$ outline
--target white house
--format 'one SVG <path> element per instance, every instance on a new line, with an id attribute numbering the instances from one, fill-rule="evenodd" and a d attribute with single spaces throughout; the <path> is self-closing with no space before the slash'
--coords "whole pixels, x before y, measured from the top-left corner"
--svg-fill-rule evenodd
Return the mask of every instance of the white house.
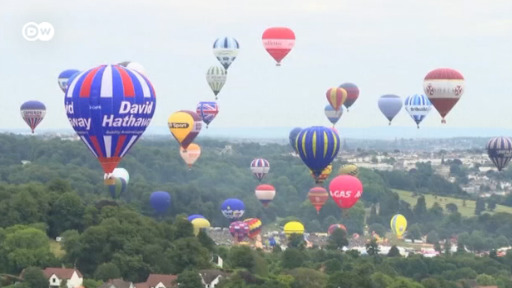
<path id="1" fill-rule="evenodd" d="M 60 287 L 62 281 L 66 281 L 66 288 L 77 288 L 82 286 L 83 282 L 83 277 L 81 273 L 77 270 L 73 268 L 56 268 L 48 267 L 50 268 L 45 268 L 43 272 L 47 279 L 49 279 L 49 288 L 56 288 Z"/>
<path id="2" fill-rule="evenodd" d="M 223 272 L 218 270 L 212 269 L 206 269 L 208 270 L 203 270 L 199 271 L 199 274 L 201 278 L 202 283 L 204 286 L 204 288 L 215 288 L 215 286 L 219 283 L 222 278 L 226 276 L 227 275 Z"/>

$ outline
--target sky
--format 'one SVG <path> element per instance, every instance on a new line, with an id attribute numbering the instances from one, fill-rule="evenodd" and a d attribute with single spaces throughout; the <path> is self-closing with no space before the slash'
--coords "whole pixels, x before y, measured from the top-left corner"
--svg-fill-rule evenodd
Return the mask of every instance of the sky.
<path id="1" fill-rule="evenodd" d="M 286 127 L 331 126 L 324 114 L 326 90 L 346 82 L 356 83 L 360 90 L 360 96 L 349 112 L 345 112 L 336 126 L 340 131 L 386 131 L 388 122 L 378 109 L 377 100 L 381 95 L 392 93 L 403 97 L 423 93 L 423 79 L 429 71 L 442 67 L 454 68 L 462 73 L 466 79 L 465 93 L 446 118 L 447 124 L 442 125 L 440 115 L 434 108 L 421 124 L 426 130 L 447 134 L 445 130 L 461 128 L 465 131 L 492 131 L 512 128 L 512 1 L 506 0 L 349 0 L 282 0 L 278 1 L 188 0 L 1 0 L 0 5 L 0 62 L 0 129 L 29 129 L 20 116 L 19 106 L 27 100 L 39 100 L 46 104 L 47 115 L 37 129 L 71 129 L 64 108 L 64 95 L 57 83 L 57 74 L 66 69 L 86 70 L 102 64 L 113 64 L 124 61 L 134 61 L 143 64 L 157 95 L 156 110 L 149 129 L 165 128 L 170 114 L 179 110 L 194 110 L 198 101 L 214 101 L 214 96 L 205 79 L 205 73 L 210 66 L 219 64 L 212 51 L 213 42 L 219 37 L 228 36 L 236 38 L 240 44 L 238 56 L 229 69 L 227 81 L 219 95 L 219 113 L 205 133 L 228 128 L 263 130 Z M 296 34 L 296 45 L 278 68 L 263 47 L 261 37 L 264 30 L 276 26 L 287 26 Z M 51 40 L 29 42 L 22 37 L 22 26 L 28 22 L 49 22 L 54 26 L 55 34 Z M 393 121 L 393 126 L 414 130 L 416 125 L 403 108 Z"/>

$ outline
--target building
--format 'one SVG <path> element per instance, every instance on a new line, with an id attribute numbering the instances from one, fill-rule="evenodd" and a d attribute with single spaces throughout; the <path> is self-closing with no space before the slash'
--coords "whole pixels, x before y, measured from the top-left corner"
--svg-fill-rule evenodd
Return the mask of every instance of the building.
<path id="1" fill-rule="evenodd" d="M 49 281 L 49 288 L 57 288 L 61 287 L 61 284 L 64 280 L 67 288 L 77 288 L 82 286 L 83 282 L 83 277 L 81 273 L 77 270 L 73 268 L 58 268 L 48 267 L 43 270 L 44 274 Z"/>
<path id="2" fill-rule="evenodd" d="M 102 285 L 97 288 L 135 288 L 135 285 L 131 282 L 124 281 L 123 279 L 112 279 L 114 280 L 110 280 Z"/>

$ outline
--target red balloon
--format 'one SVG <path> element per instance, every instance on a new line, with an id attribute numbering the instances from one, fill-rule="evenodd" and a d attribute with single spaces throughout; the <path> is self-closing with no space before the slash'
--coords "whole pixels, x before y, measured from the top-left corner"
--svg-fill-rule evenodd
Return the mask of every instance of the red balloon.
<path id="1" fill-rule="evenodd" d="M 265 30 L 262 36 L 263 43 L 264 47 L 267 51 L 275 60 L 277 62 L 276 65 L 279 66 L 281 61 L 291 50 L 294 46 L 295 42 L 295 36 L 294 32 L 290 29 L 286 27 L 273 27 Z"/>
<path id="2" fill-rule="evenodd" d="M 310 189 L 308 193 L 308 197 L 311 203 L 315 208 L 317 211 L 318 214 L 319 212 L 328 199 L 329 195 L 324 187 L 314 187 Z"/>
<path id="3" fill-rule="evenodd" d="M 363 188 L 362 184 L 359 179 L 353 176 L 349 175 L 340 175 L 335 178 L 330 182 L 329 187 L 329 191 L 331 196 L 338 206 L 343 209 L 347 209 L 355 205 L 361 196 L 363 192 Z"/>

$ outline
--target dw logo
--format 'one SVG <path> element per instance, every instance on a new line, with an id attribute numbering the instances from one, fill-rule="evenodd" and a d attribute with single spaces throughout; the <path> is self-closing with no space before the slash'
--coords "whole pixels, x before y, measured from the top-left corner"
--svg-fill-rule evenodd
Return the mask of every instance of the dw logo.
<path id="1" fill-rule="evenodd" d="M 28 41 L 34 41 L 38 40 L 43 41 L 48 41 L 52 39 L 55 33 L 54 28 L 52 24 L 47 22 L 42 22 L 38 24 L 34 22 L 28 22 L 23 26 L 22 31 L 22 37 Z"/>

